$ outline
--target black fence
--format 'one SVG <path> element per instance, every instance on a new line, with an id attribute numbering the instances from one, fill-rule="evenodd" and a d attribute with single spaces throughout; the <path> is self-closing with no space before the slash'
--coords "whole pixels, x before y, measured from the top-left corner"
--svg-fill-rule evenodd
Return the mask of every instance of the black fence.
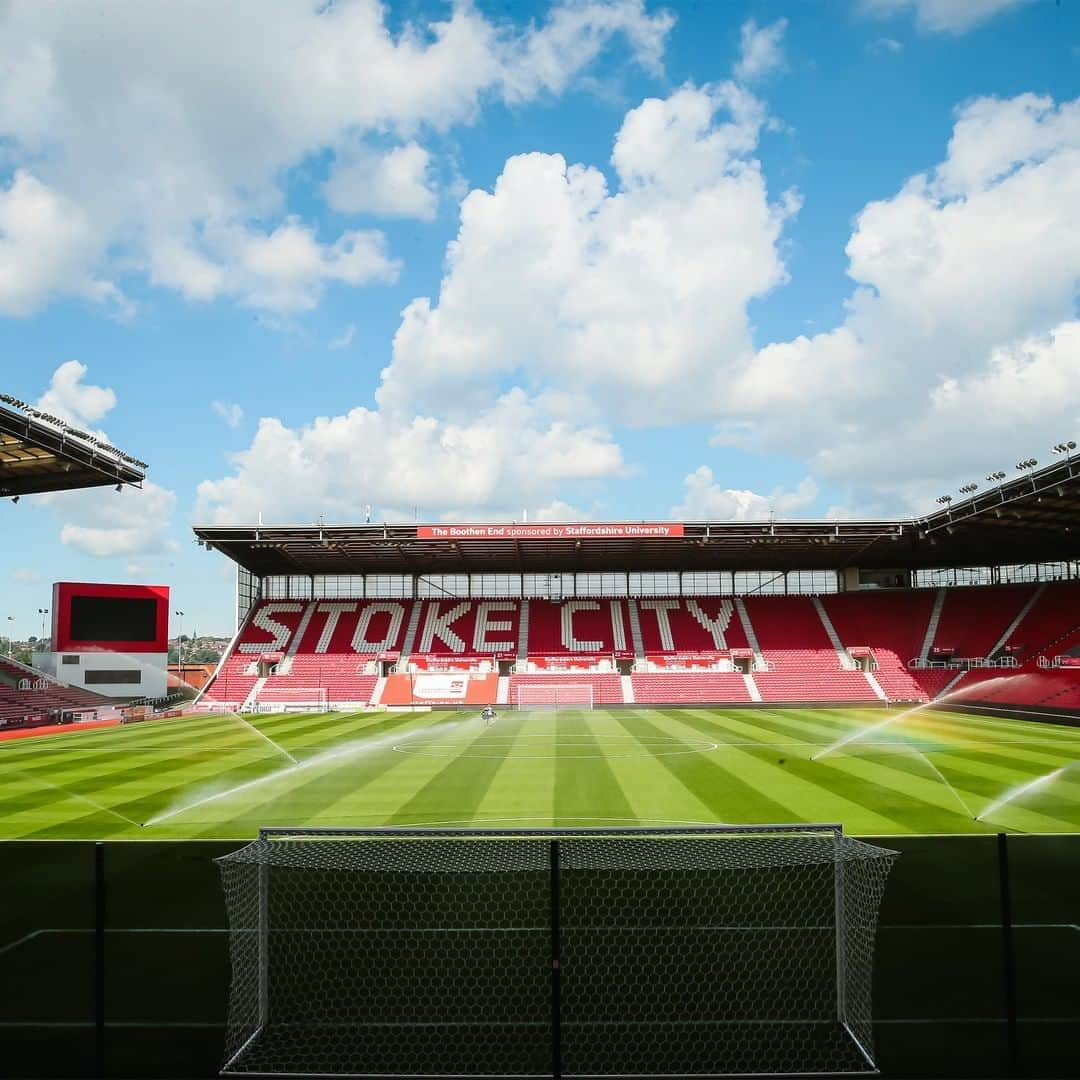
<path id="1" fill-rule="evenodd" d="M 226 915 L 215 858 L 238 848 L 234 842 L 7 842 L 0 846 L 0 1073 L 7 1077 L 216 1077 L 223 1059 L 230 972 Z M 874 974 L 874 1022 L 877 1063 L 885 1077 L 1044 1077 L 1076 1075 L 1080 1004 L 1080 836 L 988 836 L 964 837 L 886 837 L 879 842 L 901 852 L 885 893 Z"/>

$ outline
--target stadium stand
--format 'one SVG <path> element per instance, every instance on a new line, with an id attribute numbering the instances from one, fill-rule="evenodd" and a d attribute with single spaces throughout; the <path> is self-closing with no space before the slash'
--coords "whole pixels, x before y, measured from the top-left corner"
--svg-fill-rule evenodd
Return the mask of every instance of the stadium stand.
<path id="1" fill-rule="evenodd" d="M 822 598 L 822 604 L 846 649 L 865 647 L 869 649 L 876 679 L 890 699 L 926 701 L 942 686 L 955 676 L 955 672 L 911 671 L 908 662 L 918 657 L 934 609 L 935 590 L 857 592 L 829 595 Z"/>
<path id="2" fill-rule="evenodd" d="M 706 654 L 749 648 L 748 642 L 731 597 L 650 598 L 636 600 L 642 648 L 645 657 L 669 657 L 678 654 Z"/>
<path id="3" fill-rule="evenodd" d="M 86 690 L 61 684 L 35 669 L 9 658 L 0 658 L 0 727 L 23 726 L 53 723 L 69 714 L 96 716 L 99 709 L 111 707 L 113 703 L 106 698 Z"/>
<path id="4" fill-rule="evenodd" d="M 909 590 L 867 590 L 819 597 L 781 596 L 548 600 L 479 599 L 262 601 L 256 604 L 208 690 L 207 701 L 251 708 L 301 707 L 305 690 L 332 704 L 369 704 L 382 676 L 394 671 L 498 673 L 508 678 L 508 702 L 516 703 L 519 688 L 566 680 L 593 687 L 593 703 L 685 704 L 771 702 L 822 702 L 929 701 L 947 689 L 971 696 L 978 688 L 1004 704 L 1012 692 L 1018 704 L 1068 708 L 1076 704 L 1069 687 L 1080 684 L 1080 668 L 1057 669 L 1053 657 L 1080 649 L 1080 583 Z M 934 659 L 934 650 L 947 648 L 949 657 Z"/>
<path id="5" fill-rule="evenodd" d="M 528 616 L 528 654 L 531 663 L 548 658 L 550 667 L 570 659 L 597 666 L 606 661 L 610 664 L 615 657 L 626 657 L 630 655 L 628 643 L 632 640 L 626 603 L 622 600 L 592 599 L 561 600 L 530 600 Z"/>
<path id="6" fill-rule="evenodd" d="M 966 659 L 986 659 L 991 657 L 1002 635 L 1033 597 L 1035 587 L 1028 585 L 1011 585 L 948 589 L 945 593 L 945 598 L 930 649 L 930 656 Z"/>
<path id="7" fill-rule="evenodd" d="M 642 704 L 675 704 L 692 705 L 707 702 L 750 702 L 754 700 L 749 691 L 746 677 L 737 672 L 698 672 L 664 673 L 634 673 L 631 678 L 634 702 Z"/>
<path id="8" fill-rule="evenodd" d="M 1004 649 L 1022 662 L 1033 658 L 1037 655 L 1052 655 L 1056 646 L 1064 651 L 1063 640 L 1080 629 L 1080 582 L 1068 581 L 1041 586 L 1029 611 L 1009 636 Z"/>
<path id="9" fill-rule="evenodd" d="M 874 701 L 878 697 L 863 672 L 842 668 L 842 661 L 812 600 L 808 597 L 755 597 L 745 599 L 745 609 L 768 669 L 754 674 L 754 679 L 763 701 Z"/>

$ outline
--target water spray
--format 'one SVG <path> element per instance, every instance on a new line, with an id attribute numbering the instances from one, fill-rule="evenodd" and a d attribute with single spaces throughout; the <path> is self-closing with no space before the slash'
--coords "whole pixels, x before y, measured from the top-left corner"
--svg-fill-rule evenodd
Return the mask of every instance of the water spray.
<path id="1" fill-rule="evenodd" d="M 325 751 L 299 762 L 293 758 L 294 764 L 196 800 L 155 816 L 145 822 L 145 826 L 153 826 L 187 811 L 292 774 L 298 771 L 312 768 L 337 759 L 343 759 L 364 753 L 370 753 L 429 731 L 429 726 L 402 734 L 391 732 L 377 738 L 351 742 Z M 437 726 L 441 729 L 451 730 L 466 722 L 459 720 Z"/>
<path id="2" fill-rule="evenodd" d="M 934 706 L 939 702 L 926 702 L 892 715 L 867 727 L 854 730 L 815 754 L 811 755 L 809 760 L 815 761 L 860 739 L 876 731 L 880 730 L 916 713 Z"/>
<path id="3" fill-rule="evenodd" d="M 908 747 L 909 751 L 920 757 L 950 791 L 962 808 L 967 816 L 973 816 L 971 808 L 961 796 L 956 788 L 947 778 L 936 764 L 928 757 L 926 753 L 914 747 Z"/>
<path id="4" fill-rule="evenodd" d="M 980 822 L 994 812 L 1024 795 L 1052 782 L 1078 763 L 1072 763 L 1010 789 L 1001 797 L 992 803 L 974 817 L 975 821 Z"/>
<path id="5" fill-rule="evenodd" d="M 299 765 L 298 760 L 282 746 L 261 730 L 251 723 L 238 713 L 230 711 L 228 715 L 232 718 L 238 721 L 268 743 L 288 759 L 294 766 Z"/>

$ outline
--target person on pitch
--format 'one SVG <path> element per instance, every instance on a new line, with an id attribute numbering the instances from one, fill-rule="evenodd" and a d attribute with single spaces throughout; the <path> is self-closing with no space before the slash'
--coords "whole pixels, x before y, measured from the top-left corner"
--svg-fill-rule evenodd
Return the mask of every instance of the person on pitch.
<path id="1" fill-rule="evenodd" d="M 490 726 L 494 724 L 496 717 L 496 713 L 493 706 L 489 704 L 484 707 L 481 713 L 481 718 L 485 724 L 485 725 Z"/>

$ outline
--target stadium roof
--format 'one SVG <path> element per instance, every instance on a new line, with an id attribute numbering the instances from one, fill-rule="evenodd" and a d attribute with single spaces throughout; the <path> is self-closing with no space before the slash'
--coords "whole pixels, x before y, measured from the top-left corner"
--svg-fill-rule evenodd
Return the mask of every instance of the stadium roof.
<path id="1" fill-rule="evenodd" d="M 93 436 L 7 395 L 0 394 L 0 497 L 17 497 L 28 494 L 119 484 L 140 485 L 144 479 L 147 465 Z"/>
<path id="2" fill-rule="evenodd" d="M 1080 458 L 1070 458 L 992 487 L 925 517 L 888 521 L 788 521 L 667 523 L 618 525 L 406 524 L 194 526 L 200 544 L 219 550 L 257 576 L 381 573 L 442 573 L 607 571 L 840 569 L 851 566 L 872 569 L 911 569 L 1046 562 L 1080 558 Z"/>

